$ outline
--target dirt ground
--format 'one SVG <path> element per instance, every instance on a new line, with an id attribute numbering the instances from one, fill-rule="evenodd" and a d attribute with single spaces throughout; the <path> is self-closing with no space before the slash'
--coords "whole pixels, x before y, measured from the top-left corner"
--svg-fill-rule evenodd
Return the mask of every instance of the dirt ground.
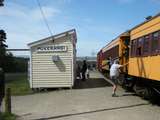
<path id="1" fill-rule="evenodd" d="M 91 72 L 91 78 L 86 81 L 77 80 L 73 89 L 68 89 L 54 90 L 52 91 L 39 93 L 31 95 L 23 96 L 18 96 L 12 97 L 12 112 L 19 116 L 18 120 L 129 120 L 160 120 L 160 106 L 150 104 L 148 101 L 144 100 L 137 96 L 133 93 L 126 93 L 122 88 L 118 88 L 118 92 L 119 97 L 111 97 L 112 87 L 110 83 L 103 79 L 103 78 L 99 73 L 95 71 L 96 72 Z"/>

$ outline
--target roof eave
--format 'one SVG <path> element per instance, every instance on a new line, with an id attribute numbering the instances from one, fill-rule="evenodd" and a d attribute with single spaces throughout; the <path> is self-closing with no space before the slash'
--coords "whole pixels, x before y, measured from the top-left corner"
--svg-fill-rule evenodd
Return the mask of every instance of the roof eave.
<path id="1" fill-rule="evenodd" d="M 65 36 L 69 34 L 69 35 L 74 34 L 76 35 L 76 30 L 75 29 L 71 29 L 71 30 L 58 34 L 57 34 L 53 36 L 48 37 L 37 41 L 32 42 L 26 45 L 31 48 L 31 47 L 41 44 L 45 43 L 45 42 L 53 40 L 53 41 L 57 39 Z M 77 42 L 77 37 L 76 40 Z"/>

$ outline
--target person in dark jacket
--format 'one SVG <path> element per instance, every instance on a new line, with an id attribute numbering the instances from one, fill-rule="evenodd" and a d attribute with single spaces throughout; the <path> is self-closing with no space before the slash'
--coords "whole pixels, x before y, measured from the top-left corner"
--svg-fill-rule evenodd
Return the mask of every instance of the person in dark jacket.
<path id="1" fill-rule="evenodd" d="M 112 59 L 110 56 L 107 60 L 108 60 L 108 64 L 109 68 L 110 69 L 112 65 L 113 64 Z"/>
<path id="2" fill-rule="evenodd" d="M 85 74 L 87 70 L 87 65 L 86 60 L 83 61 L 82 72 L 82 80 L 85 81 L 86 79 Z"/>
<path id="3" fill-rule="evenodd" d="M 77 77 L 79 77 L 79 79 L 82 79 L 81 74 L 81 68 L 79 64 L 78 65 L 76 71 Z"/>

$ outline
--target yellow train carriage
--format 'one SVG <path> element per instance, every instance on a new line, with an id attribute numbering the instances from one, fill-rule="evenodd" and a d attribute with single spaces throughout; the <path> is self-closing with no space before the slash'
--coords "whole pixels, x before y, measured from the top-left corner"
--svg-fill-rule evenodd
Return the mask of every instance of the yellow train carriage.
<path id="1" fill-rule="evenodd" d="M 129 54 L 129 50 L 128 46 L 130 42 L 130 39 L 129 32 L 124 32 L 115 39 L 113 40 L 108 44 L 104 47 L 102 49 L 102 67 L 101 65 L 102 70 L 109 71 L 109 65 L 110 61 L 112 64 L 115 59 L 119 59 L 120 60 L 120 64 L 122 64 L 122 65 L 127 63 L 128 62 Z M 127 73 L 127 69 L 128 71 L 127 67 L 123 69 L 123 72 Z"/>
<path id="2" fill-rule="evenodd" d="M 108 63 L 107 58 L 111 56 L 112 60 L 113 60 L 118 58 L 120 62 L 121 66 L 129 62 L 128 66 L 122 69 L 122 74 L 121 74 L 124 78 L 120 79 L 120 84 L 127 88 L 134 89 L 136 93 L 146 98 L 150 96 L 154 95 L 155 92 L 159 94 L 160 96 L 160 13 L 155 16 L 138 25 L 127 32 L 125 32 L 120 35 L 119 36 L 104 47 L 102 49 L 102 57 L 101 55 L 102 61 L 102 66 L 101 66 L 103 70 L 108 70 L 107 61 Z"/>
<path id="3" fill-rule="evenodd" d="M 160 14 L 159 14 L 155 16 L 141 24 L 131 29 L 130 34 L 131 46 L 130 53 L 128 70 L 128 74 L 133 76 L 140 77 L 153 80 L 160 81 Z"/>
<path id="4" fill-rule="evenodd" d="M 117 38 L 113 40 L 108 44 L 104 47 L 102 49 L 103 56 L 102 65 L 102 69 L 106 71 L 109 71 L 110 66 L 110 62 L 119 57 L 119 39 Z M 110 59 L 112 60 L 109 60 Z"/>

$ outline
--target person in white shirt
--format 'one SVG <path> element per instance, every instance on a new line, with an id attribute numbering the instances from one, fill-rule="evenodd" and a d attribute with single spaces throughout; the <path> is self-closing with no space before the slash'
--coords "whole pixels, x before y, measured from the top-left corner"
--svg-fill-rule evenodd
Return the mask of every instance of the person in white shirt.
<path id="1" fill-rule="evenodd" d="M 116 95 L 117 97 L 116 92 L 118 81 L 117 80 L 119 76 L 119 68 L 126 66 L 128 63 L 124 65 L 120 65 L 118 60 L 115 60 L 110 69 L 110 77 L 113 83 L 113 88 L 112 97 L 116 97 Z"/>
<path id="2" fill-rule="evenodd" d="M 86 74 L 86 79 L 89 79 L 89 69 L 87 67 Z"/>

